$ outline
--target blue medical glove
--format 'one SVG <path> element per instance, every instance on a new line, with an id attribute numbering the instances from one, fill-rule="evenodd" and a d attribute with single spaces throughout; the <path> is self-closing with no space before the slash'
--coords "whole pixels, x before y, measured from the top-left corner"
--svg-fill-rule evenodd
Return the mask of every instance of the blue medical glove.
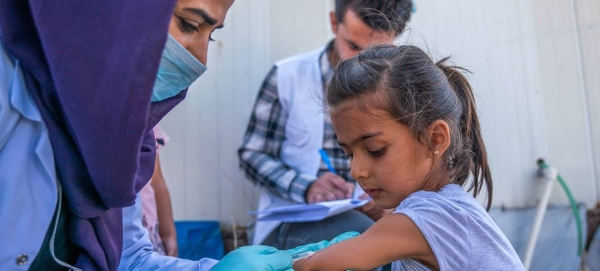
<path id="1" fill-rule="evenodd" d="M 293 271 L 292 266 L 292 259 L 289 253 L 285 251 L 280 251 L 275 248 L 267 246 L 256 245 L 254 246 L 245 246 L 237 249 L 227 254 L 220 262 L 210 269 L 210 271 L 235 271 L 239 270 L 268 271 Z"/>
<path id="2" fill-rule="evenodd" d="M 294 255 L 310 251 L 316 252 L 334 244 L 360 235 L 360 233 L 353 231 L 349 231 L 351 232 L 346 232 L 341 234 L 334 238 L 330 241 L 325 240 L 315 243 L 299 246 L 295 248 L 286 250 L 290 255 Z"/>

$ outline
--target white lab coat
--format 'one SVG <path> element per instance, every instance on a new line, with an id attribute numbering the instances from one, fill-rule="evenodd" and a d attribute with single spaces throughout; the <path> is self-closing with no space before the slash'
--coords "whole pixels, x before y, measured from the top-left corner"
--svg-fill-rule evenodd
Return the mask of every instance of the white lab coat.
<path id="1" fill-rule="evenodd" d="M 287 165 L 306 175 L 316 178 L 321 161 L 318 151 L 323 147 L 324 119 L 324 109 L 323 86 L 319 58 L 326 47 L 276 62 L 277 72 L 278 96 L 283 110 L 287 113 L 288 117 L 285 128 L 285 135 L 286 139 L 283 143 L 280 158 Z M 261 195 L 259 201 L 259 211 L 282 206 L 298 204 L 290 200 L 284 199 L 265 188 L 261 188 Z M 257 221 L 253 241 L 255 245 L 262 243 L 269 234 L 280 225 L 281 221 Z"/>

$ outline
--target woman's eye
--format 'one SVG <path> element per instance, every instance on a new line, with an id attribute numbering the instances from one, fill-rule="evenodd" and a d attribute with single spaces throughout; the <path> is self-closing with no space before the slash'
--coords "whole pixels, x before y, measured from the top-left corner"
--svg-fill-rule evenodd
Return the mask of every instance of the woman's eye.
<path id="1" fill-rule="evenodd" d="M 380 156 L 384 154 L 385 150 L 385 148 L 380 149 L 375 151 L 369 151 L 370 154 L 374 156 Z"/>
<path id="2" fill-rule="evenodd" d="M 183 18 L 179 18 L 180 22 L 181 30 L 185 33 L 189 33 L 194 31 L 198 32 L 198 28 L 192 24 L 191 24 L 184 19 Z"/>
<path id="3" fill-rule="evenodd" d="M 346 154 L 346 156 L 348 159 L 352 159 L 353 155 L 354 154 L 349 153 L 351 154 Z"/>

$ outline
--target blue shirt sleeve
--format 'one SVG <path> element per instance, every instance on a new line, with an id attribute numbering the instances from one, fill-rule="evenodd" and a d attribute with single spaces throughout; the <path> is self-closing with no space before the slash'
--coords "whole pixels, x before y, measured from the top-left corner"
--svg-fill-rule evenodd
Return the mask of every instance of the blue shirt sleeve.
<path id="1" fill-rule="evenodd" d="M 0 43 L 0 237 L 2 248 L 0 252 L 0 270 L 27 270 L 37 256 L 42 245 L 54 213 L 58 196 L 58 190 L 54 162 L 53 150 L 45 127 L 40 114 L 25 84 L 19 62 L 4 51 L 4 47 Z"/>
<path id="2" fill-rule="evenodd" d="M 218 261 L 211 259 L 202 259 L 199 261 L 193 261 L 160 255 L 153 251 L 153 247 L 150 241 L 148 232 L 142 225 L 142 208 L 139 194 L 136 198 L 135 205 L 123 209 L 123 251 L 121 261 L 117 271 L 134 270 L 157 270 L 206 271 L 210 270 Z"/>

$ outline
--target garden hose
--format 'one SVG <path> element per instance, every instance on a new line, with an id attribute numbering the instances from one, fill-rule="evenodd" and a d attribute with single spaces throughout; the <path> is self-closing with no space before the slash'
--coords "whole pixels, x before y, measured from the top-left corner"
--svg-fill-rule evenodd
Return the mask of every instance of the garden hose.
<path id="1" fill-rule="evenodd" d="M 557 179 L 567 196 L 572 210 L 574 215 L 577 228 L 578 244 L 578 256 L 581 256 L 583 251 L 583 229 L 580 215 L 577 203 L 574 198 L 568 186 L 559 173 Z M 545 169 L 551 167 L 542 159 L 538 159 L 538 165 L 540 169 Z"/>

